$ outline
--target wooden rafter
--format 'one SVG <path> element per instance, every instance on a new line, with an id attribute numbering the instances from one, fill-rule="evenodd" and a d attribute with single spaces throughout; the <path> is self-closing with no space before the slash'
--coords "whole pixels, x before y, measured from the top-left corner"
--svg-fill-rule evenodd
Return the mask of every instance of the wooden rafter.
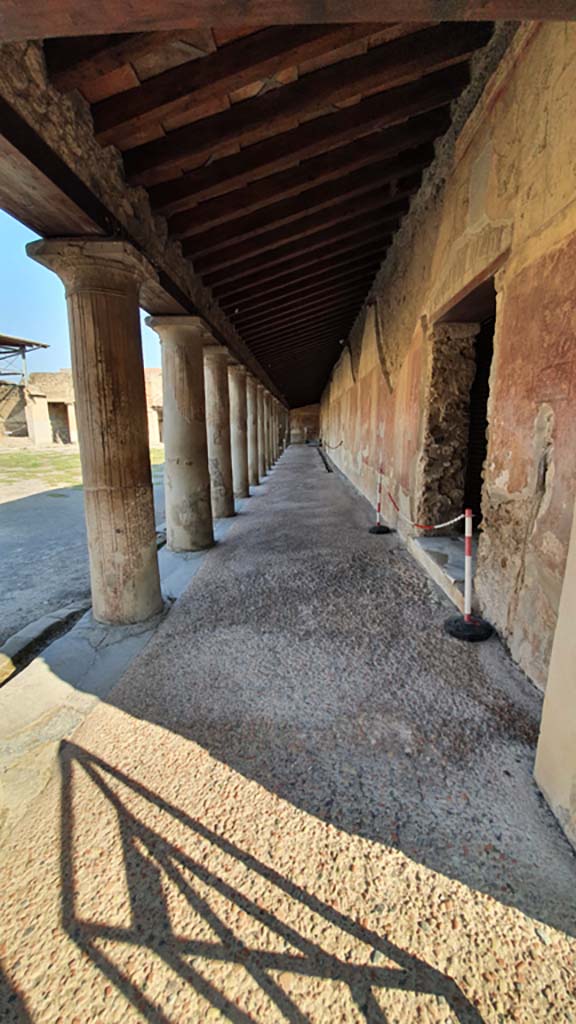
<path id="1" fill-rule="evenodd" d="M 320 25 L 301 25 L 288 29 L 278 26 L 238 39 L 200 60 L 192 60 L 153 77 L 131 89 L 95 104 L 93 111 L 97 136 L 101 142 L 122 145 L 122 135 L 181 114 L 189 115 L 190 120 L 202 115 L 205 105 L 238 89 L 271 78 L 279 72 L 302 62 L 368 37 L 378 31 L 381 26 L 368 24 Z"/>
<path id="2" fill-rule="evenodd" d="M 346 286 L 349 282 L 374 273 L 377 269 L 382 258 L 378 255 L 350 266 L 346 266 L 326 271 L 322 274 L 313 276 L 311 280 L 301 279 L 297 282 L 276 290 L 268 289 L 260 297 L 228 308 L 229 315 L 233 317 L 236 324 L 240 327 L 247 318 L 257 317 L 263 314 L 267 309 L 276 308 L 285 300 L 297 296 L 303 301 L 310 295 L 333 286 Z"/>
<path id="3" fill-rule="evenodd" d="M 138 5 L 131 0 L 103 0 L 99 3 L 89 0 L 49 0 L 41 5 L 36 0 L 3 0 L 0 10 L 0 31 L 4 41 L 84 34 L 123 33 L 243 23 L 264 24 L 282 24 L 379 21 L 476 20 L 576 20 L 576 12 L 572 0 L 408 0 L 356 0 L 353 5 L 347 0 L 197 0 L 192 4 L 183 4 L 181 0 L 139 0 Z"/>
<path id="4" fill-rule="evenodd" d="M 401 124 L 411 118 L 446 107 L 468 83 L 469 73 L 467 66 L 463 64 L 427 76 L 420 81 L 367 98 L 350 109 L 345 109 L 281 133 L 274 137 L 255 144 L 237 154 L 223 157 L 208 165 L 189 172 L 182 177 L 150 186 L 149 193 L 154 208 L 171 208 L 183 198 L 187 203 L 192 195 L 196 201 L 220 195 L 281 170 L 292 167 L 301 161 L 311 159 L 368 135 Z M 139 175 L 134 175 L 131 180 L 138 184 Z"/>
<path id="5" fill-rule="evenodd" d="M 421 31 L 374 48 L 364 55 L 347 61 L 345 75 L 338 64 L 321 69 L 277 91 L 272 91 L 221 113 L 168 133 L 165 137 L 130 149 L 125 156 L 127 170 L 132 179 L 144 184 L 158 173 L 174 176 L 179 171 L 202 159 L 212 158 L 230 147 L 249 145 L 274 129 L 290 127 L 300 119 L 319 115 L 334 105 L 373 91 L 384 92 L 416 80 L 427 74 L 466 61 L 476 49 L 488 40 L 491 30 L 488 24 L 462 24 L 458 25 L 442 25 Z"/>
<path id="6" fill-rule="evenodd" d="M 120 36 L 111 10 L 106 36 L 48 40 L 44 51 L 53 83 L 61 89 L 77 88 L 91 106 L 97 136 L 102 145 L 115 144 L 121 152 L 128 181 L 146 187 L 153 210 L 167 217 L 168 240 L 178 239 L 195 272 L 234 325 L 247 348 L 292 403 L 316 400 L 339 349 L 367 296 L 411 198 L 435 155 L 434 144 L 450 125 L 450 105 L 469 81 L 471 55 L 489 39 L 493 26 L 481 19 L 463 19 L 461 24 L 438 22 L 438 11 L 445 0 L 434 0 L 434 15 L 425 0 L 412 0 L 421 8 L 417 18 L 381 16 L 392 0 L 372 0 L 372 18 L 361 16 L 347 2 L 344 17 L 333 18 L 333 0 L 318 0 L 317 16 L 286 27 L 273 15 L 274 0 L 260 8 L 260 0 L 242 0 L 242 24 L 233 25 L 219 18 L 234 0 L 218 0 L 219 20 L 207 28 L 201 19 L 180 29 L 178 23 L 134 25 Z M 209 9 L 211 0 L 194 0 L 195 8 Z M 248 17 L 258 8 L 262 19 Z"/>
<path id="7" fill-rule="evenodd" d="M 245 267 L 251 259 L 266 253 L 272 261 L 292 251 L 293 245 L 309 245 L 313 247 L 320 237 L 326 237 L 327 230 L 334 228 L 345 232 L 349 229 L 355 230 L 359 219 L 369 213 L 376 219 L 383 218 L 395 221 L 406 213 L 409 204 L 401 197 L 411 196 L 417 188 L 412 179 L 405 188 L 394 193 L 387 186 L 354 200 L 342 202 L 307 217 L 301 217 L 296 224 L 286 224 L 261 233 L 254 239 L 249 239 L 234 246 L 226 246 L 198 259 L 194 256 L 195 250 L 193 241 L 184 246 L 184 252 L 192 256 L 199 273 L 224 269 L 240 264 Z M 334 241 L 341 237 L 337 232 Z"/>
<path id="8" fill-rule="evenodd" d="M 405 152 L 429 144 L 446 130 L 450 122 L 448 108 L 444 107 L 385 131 L 377 132 L 303 163 L 286 171 L 263 178 L 218 197 L 195 204 L 195 197 L 184 197 L 160 208 L 160 212 L 174 214 L 169 219 L 169 230 L 176 235 L 194 234 L 264 208 L 295 195 L 303 195 L 306 191 L 373 164 L 388 161 L 390 165 L 388 172 L 393 178 L 404 173 L 399 169 Z"/>
<path id="9" fill-rule="evenodd" d="M 377 240 L 370 240 L 361 246 L 353 243 L 353 249 L 346 247 L 339 251 L 329 251 L 327 255 L 319 257 L 317 253 L 312 258 L 312 268 L 305 260 L 297 261 L 293 269 L 272 271 L 271 277 L 249 281 L 241 286 L 235 285 L 214 285 L 213 290 L 223 308 L 231 311 L 240 303 L 253 301 L 255 297 L 261 299 L 265 296 L 273 296 L 287 287 L 292 287 L 300 283 L 313 281 L 326 275 L 352 266 L 356 263 L 365 263 L 371 260 L 381 260 L 389 243 L 389 238 L 382 238 L 378 235 Z"/>
<path id="10" fill-rule="evenodd" d="M 185 222 L 181 213 L 180 228 L 172 225 L 171 232 L 177 238 L 193 238 L 196 252 L 207 252 L 233 240 L 238 241 L 284 223 L 292 222 L 305 214 L 328 207 L 346 198 L 351 199 L 361 194 L 394 182 L 400 178 L 420 172 L 429 165 L 434 156 L 434 148 L 430 143 L 415 150 L 411 150 L 391 160 L 366 166 L 350 174 L 343 173 L 335 180 L 325 182 L 297 195 L 266 206 L 261 210 L 248 213 L 244 216 L 230 217 L 226 223 L 200 231 L 192 213 L 187 214 Z"/>
<path id="11" fill-rule="evenodd" d="M 282 253 L 274 262 L 269 258 L 259 258 L 239 268 L 230 268 L 205 277 L 206 283 L 214 288 L 216 294 L 223 294 L 225 285 L 231 290 L 259 281 L 262 285 L 275 280 L 284 272 L 296 268 L 317 267 L 322 258 L 348 254 L 355 251 L 360 247 L 370 244 L 375 248 L 383 246 L 390 241 L 391 233 L 397 226 L 395 222 L 384 226 L 371 216 L 343 231 L 330 231 L 325 238 L 316 238 L 314 246 L 297 243 L 289 253 Z"/>

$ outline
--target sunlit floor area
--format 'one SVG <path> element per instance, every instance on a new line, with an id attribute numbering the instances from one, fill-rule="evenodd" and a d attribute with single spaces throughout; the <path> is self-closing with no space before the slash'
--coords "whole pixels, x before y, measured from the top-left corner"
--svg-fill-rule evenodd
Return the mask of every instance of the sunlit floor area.
<path id="1" fill-rule="evenodd" d="M 576 858 L 531 778 L 542 698 L 511 661 L 498 639 L 467 647 L 443 634 L 443 619 L 454 610 L 396 537 L 370 535 L 370 508 L 336 472 L 328 473 L 315 447 L 290 447 L 242 512 L 106 703 L 101 703 L 61 748 L 60 769 L 13 836 L 2 858 L 3 1020 L 51 1024 L 147 1021 L 159 1024 L 212 1021 L 335 1024 L 566 1022 L 576 1020 Z"/>

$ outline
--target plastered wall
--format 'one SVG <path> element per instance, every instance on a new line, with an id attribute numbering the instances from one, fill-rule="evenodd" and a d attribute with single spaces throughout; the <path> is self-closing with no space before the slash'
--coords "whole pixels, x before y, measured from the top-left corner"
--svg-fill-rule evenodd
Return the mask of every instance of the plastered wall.
<path id="1" fill-rule="evenodd" d="M 522 25 L 458 137 L 445 145 L 402 227 L 372 291 L 374 297 L 359 320 L 321 398 L 321 431 L 335 463 L 370 500 L 374 500 L 378 465 L 401 510 L 414 519 L 422 486 L 420 459 L 429 389 L 432 338 L 437 322 L 482 280 L 494 275 L 497 294 L 497 317 L 490 387 L 488 455 L 484 470 L 483 529 L 479 547 L 477 589 L 482 609 L 509 643 L 513 656 L 539 686 L 545 685 L 564 571 L 575 492 L 576 462 L 576 195 L 576 24 Z M 388 521 L 410 534 L 389 503 L 385 510 Z"/>
<path id="2" fill-rule="evenodd" d="M 320 408 L 319 404 L 313 404 L 290 410 L 290 437 L 291 443 L 304 443 L 307 441 L 315 441 L 319 439 L 320 419 Z"/>

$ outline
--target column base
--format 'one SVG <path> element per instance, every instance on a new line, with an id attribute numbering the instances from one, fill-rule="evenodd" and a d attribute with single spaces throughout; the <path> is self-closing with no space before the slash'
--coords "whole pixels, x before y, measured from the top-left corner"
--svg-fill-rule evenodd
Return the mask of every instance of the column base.
<path id="1" fill-rule="evenodd" d="M 488 639 L 493 635 L 494 629 L 487 621 L 481 618 L 473 617 L 470 621 L 466 621 L 463 616 L 456 616 L 445 620 L 444 625 L 445 632 L 454 638 L 458 640 L 469 642 L 480 642 Z"/>

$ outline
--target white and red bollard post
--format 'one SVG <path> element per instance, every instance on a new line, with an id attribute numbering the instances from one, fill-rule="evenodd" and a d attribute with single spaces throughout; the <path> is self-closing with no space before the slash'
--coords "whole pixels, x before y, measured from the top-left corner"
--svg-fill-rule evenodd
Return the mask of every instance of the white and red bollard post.
<path id="1" fill-rule="evenodd" d="M 382 472 L 379 468 L 377 475 L 377 487 L 376 506 L 377 510 L 376 517 L 376 524 L 369 529 L 370 534 L 388 534 L 393 532 L 389 527 L 382 523 L 381 519 L 382 499 Z"/>
<path id="2" fill-rule="evenodd" d="M 465 511 L 465 535 L 464 566 L 465 570 L 464 581 L 464 612 L 463 616 L 450 617 L 445 623 L 445 630 L 454 638 L 471 642 L 475 642 L 488 639 L 493 634 L 493 627 L 483 619 L 472 615 L 473 573 L 472 550 L 473 526 L 473 512 L 468 507 Z"/>

